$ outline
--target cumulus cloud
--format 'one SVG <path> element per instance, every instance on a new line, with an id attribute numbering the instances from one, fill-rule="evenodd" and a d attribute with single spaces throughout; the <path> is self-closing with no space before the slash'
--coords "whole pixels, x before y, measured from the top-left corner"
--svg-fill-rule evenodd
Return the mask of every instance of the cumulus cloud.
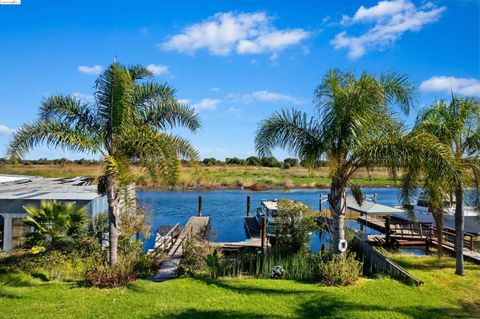
<path id="1" fill-rule="evenodd" d="M 446 9 L 446 7 L 438 7 L 432 3 L 428 2 L 418 7 L 409 0 L 393 0 L 391 1 L 380 1 L 375 6 L 368 8 L 361 6 L 352 17 L 346 16 L 342 17 L 341 24 L 345 26 L 350 26 L 356 24 L 373 24 L 373 26 L 365 32 L 357 36 L 349 36 L 346 31 L 339 32 L 331 42 L 335 49 L 347 48 L 349 57 L 353 59 L 360 58 L 369 51 L 376 50 L 382 50 L 401 38 L 406 31 L 415 32 L 419 31 L 426 25 L 437 21 Z"/>
<path id="2" fill-rule="evenodd" d="M 9 135 L 15 131 L 16 130 L 8 127 L 9 126 L 4 125 L 0 125 L 0 135 Z"/>
<path id="3" fill-rule="evenodd" d="M 149 64 L 147 67 L 147 69 L 155 75 L 160 75 L 166 73 L 168 73 L 168 67 L 163 65 Z"/>
<path id="4" fill-rule="evenodd" d="M 202 99 L 200 102 L 192 104 L 192 107 L 196 109 L 197 111 L 206 110 L 215 110 L 218 104 L 222 102 L 220 99 L 216 99 L 204 98 L 206 99 Z"/>
<path id="5" fill-rule="evenodd" d="M 78 71 L 83 74 L 90 74 L 97 75 L 101 73 L 103 69 L 103 67 L 99 65 L 89 66 L 81 65 L 77 67 L 77 69 Z"/>
<path id="6" fill-rule="evenodd" d="M 260 90 L 251 93 L 243 94 L 231 93 L 226 96 L 226 99 L 233 102 L 240 102 L 248 104 L 256 101 L 263 102 L 285 102 L 294 103 L 298 104 L 303 102 L 299 99 L 286 94 L 265 90 Z"/>
<path id="7" fill-rule="evenodd" d="M 428 91 L 449 93 L 452 92 L 456 94 L 464 95 L 469 96 L 480 96 L 480 80 L 475 78 L 459 78 L 451 76 L 434 76 L 429 79 L 422 82 L 419 88 L 423 91 Z"/>
<path id="8" fill-rule="evenodd" d="M 193 24 L 183 29 L 182 32 L 171 37 L 166 41 L 159 44 L 160 48 L 167 51 L 175 51 L 188 54 L 192 54 L 198 50 L 206 49 L 211 55 L 226 56 L 232 53 L 243 54 L 257 54 L 268 53 L 274 55 L 288 47 L 295 45 L 299 43 L 310 36 L 310 33 L 300 28 L 278 30 L 273 24 L 273 18 L 268 16 L 265 12 L 245 13 L 226 12 L 228 13 L 218 13 L 199 23 Z"/>

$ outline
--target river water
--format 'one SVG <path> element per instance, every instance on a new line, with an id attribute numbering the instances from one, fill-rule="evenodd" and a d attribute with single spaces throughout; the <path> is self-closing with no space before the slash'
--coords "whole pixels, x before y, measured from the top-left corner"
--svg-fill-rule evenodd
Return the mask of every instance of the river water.
<path id="1" fill-rule="evenodd" d="M 145 190 L 137 192 L 141 206 L 153 213 L 150 217 L 152 226 L 152 233 L 161 225 L 172 225 L 176 223 L 185 224 L 191 216 L 197 215 L 198 203 L 198 196 L 202 196 L 203 202 L 202 216 L 210 216 L 212 232 L 216 234 L 215 241 L 240 241 L 246 239 L 244 227 L 244 217 L 246 213 L 246 196 L 251 195 L 251 214 L 254 214 L 255 208 L 259 206 L 263 199 L 287 199 L 298 200 L 316 210 L 319 208 L 319 199 L 321 194 L 327 194 L 329 190 L 292 190 L 284 191 L 278 190 L 255 192 L 244 190 L 185 191 L 173 191 Z M 377 203 L 393 206 L 398 204 L 398 189 L 392 188 L 364 188 L 364 194 L 377 194 Z M 311 245 L 312 250 L 318 250 L 320 243 L 318 235 L 313 235 Z M 146 240 L 146 249 L 153 247 L 155 235 Z M 360 226 L 355 222 L 347 220 L 347 226 L 356 230 Z M 373 230 L 367 229 L 368 234 L 377 233 Z"/>

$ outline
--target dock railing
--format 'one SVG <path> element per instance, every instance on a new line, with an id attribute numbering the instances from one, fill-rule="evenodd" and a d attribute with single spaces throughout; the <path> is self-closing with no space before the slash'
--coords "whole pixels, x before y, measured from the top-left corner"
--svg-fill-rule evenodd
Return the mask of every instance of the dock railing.
<path id="1" fill-rule="evenodd" d="M 441 233 L 442 239 L 443 237 L 444 244 L 455 244 L 456 233 L 454 229 L 448 228 L 444 228 Z M 474 243 L 476 239 L 476 236 L 472 234 L 465 232 L 463 236 L 463 246 L 468 248 L 469 250 L 473 251 L 474 249 Z M 429 230 L 429 241 L 436 240 L 438 236 L 438 229 L 435 227 L 431 226 Z"/>
<path id="2" fill-rule="evenodd" d="M 165 252 L 172 248 L 174 244 L 181 232 L 181 228 L 179 223 L 176 223 L 165 235 L 159 236 L 156 237 L 154 248 L 150 253 L 154 256 L 158 256 L 163 252 Z"/>

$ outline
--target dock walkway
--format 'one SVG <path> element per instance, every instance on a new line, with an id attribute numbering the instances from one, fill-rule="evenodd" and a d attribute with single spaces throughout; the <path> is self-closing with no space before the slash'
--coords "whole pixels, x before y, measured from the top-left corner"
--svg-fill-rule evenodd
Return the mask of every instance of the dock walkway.
<path id="1" fill-rule="evenodd" d="M 154 278 L 154 281 L 158 282 L 177 277 L 177 270 L 179 266 L 183 252 L 183 245 L 185 241 L 192 236 L 197 236 L 201 235 L 205 228 L 208 227 L 210 221 L 208 217 L 202 217 L 193 216 L 189 220 L 185 226 L 182 230 L 175 243 L 170 249 L 165 260 L 161 264 L 160 268 Z"/>

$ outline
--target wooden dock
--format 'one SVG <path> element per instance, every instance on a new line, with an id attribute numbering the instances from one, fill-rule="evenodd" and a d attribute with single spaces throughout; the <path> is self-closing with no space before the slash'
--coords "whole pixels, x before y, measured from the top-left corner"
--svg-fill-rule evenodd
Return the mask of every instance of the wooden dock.
<path id="1" fill-rule="evenodd" d="M 175 242 L 168 252 L 167 257 L 161 264 L 160 268 L 154 278 L 154 281 L 158 282 L 177 277 L 177 270 L 179 266 L 183 253 L 183 245 L 185 241 L 189 238 L 193 236 L 202 236 L 204 232 L 206 227 L 209 227 L 210 222 L 209 217 L 204 217 L 193 216 L 189 220 L 183 229 Z"/>

